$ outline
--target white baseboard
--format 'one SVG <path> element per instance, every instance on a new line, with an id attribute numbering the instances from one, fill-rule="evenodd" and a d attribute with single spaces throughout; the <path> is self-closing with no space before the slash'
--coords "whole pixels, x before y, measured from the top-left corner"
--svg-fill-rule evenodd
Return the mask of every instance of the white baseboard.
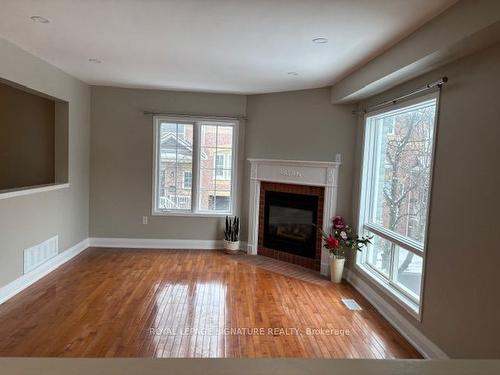
<path id="1" fill-rule="evenodd" d="M 430 340 L 412 324 L 398 311 L 384 300 L 376 291 L 375 289 L 349 269 L 345 270 L 347 280 L 359 293 L 365 297 L 384 318 L 404 337 L 427 359 L 449 359 L 446 353 Z"/>
<path id="2" fill-rule="evenodd" d="M 176 239 L 148 239 L 126 238 L 90 238 L 90 246 L 99 247 L 124 248 L 164 249 L 223 249 L 223 240 L 198 240 Z"/>
<path id="3" fill-rule="evenodd" d="M 89 247 L 89 239 L 87 238 L 70 248 L 62 252 L 28 273 L 23 275 L 6 285 L 0 288 L 0 305 L 32 284 L 56 269 Z"/>
<path id="4" fill-rule="evenodd" d="M 94 238 L 89 238 L 90 246 L 99 247 L 124 248 L 164 249 L 193 249 L 210 250 L 223 249 L 223 240 L 198 240 L 176 239 L 148 239 L 126 238 Z M 246 241 L 240 241 L 240 249 L 246 252 L 248 246 Z"/>

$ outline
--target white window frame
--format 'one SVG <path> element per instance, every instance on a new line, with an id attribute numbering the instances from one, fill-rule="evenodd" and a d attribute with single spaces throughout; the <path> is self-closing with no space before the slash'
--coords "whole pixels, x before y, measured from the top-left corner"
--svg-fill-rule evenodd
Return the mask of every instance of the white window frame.
<path id="1" fill-rule="evenodd" d="M 411 99 L 399 102 L 395 105 L 366 113 L 363 120 L 363 155 L 360 182 L 361 182 L 358 218 L 358 229 L 363 234 L 373 233 L 399 247 L 422 257 L 422 272 L 419 301 L 413 296 L 366 262 L 367 252 L 366 248 L 356 255 L 356 269 L 376 283 L 386 295 L 390 297 L 419 321 L 421 322 L 423 307 L 424 286 L 427 252 L 430 210 L 430 203 L 432 198 L 435 151 L 437 140 L 437 128 L 439 113 L 439 90 Z M 433 99 L 436 100 L 433 130 L 433 143 L 431 149 L 431 158 L 429 190 L 427 206 L 425 236 L 423 244 L 388 230 L 378 225 L 368 222 L 373 206 L 373 200 L 372 193 L 376 168 L 374 166 L 374 149 L 376 142 L 375 136 L 367 134 L 367 120 L 372 117 L 384 113 L 389 113 L 407 107 L 420 104 Z M 389 267 L 393 266 L 393 258 Z M 366 141 L 370 135 L 372 139 Z M 364 173 L 368 170 L 372 173 Z M 392 253 L 397 252 L 393 249 Z"/>
<path id="2" fill-rule="evenodd" d="M 155 115 L 153 118 L 153 142 L 154 140 L 153 155 L 152 184 L 152 216 L 186 216 L 209 217 L 222 217 L 235 215 L 238 209 L 237 205 L 238 199 L 237 179 L 238 175 L 238 156 L 239 130 L 240 122 L 236 119 L 222 119 L 176 116 Z M 159 159 L 159 137 L 160 123 L 163 122 L 180 123 L 193 125 L 193 148 L 191 210 L 173 209 L 159 209 L 157 200 L 158 195 Z M 231 190 L 230 209 L 226 211 L 203 210 L 199 208 L 199 202 L 201 163 L 201 125 L 213 125 L 230 126 L 233 128 L 232 151 L 231 184 Z"/>

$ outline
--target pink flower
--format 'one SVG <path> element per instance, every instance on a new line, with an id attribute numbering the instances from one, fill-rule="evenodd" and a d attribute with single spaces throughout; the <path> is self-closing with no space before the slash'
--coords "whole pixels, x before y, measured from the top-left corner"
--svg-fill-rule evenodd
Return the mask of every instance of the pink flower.
<path id="1" fill-rule="evenodd" d="M 326 245 L 328 249 L 336 249 L 339 245 L 339 241 L 334 237 L 330 235 L 326 240 Z"/>
<path id="2" fill-rule="evenodd" d="M 340 216 L 335 216 L 332 220 L 333 228 L 336 230 L 343 230 L 346 226 L 344 219 Z"/>

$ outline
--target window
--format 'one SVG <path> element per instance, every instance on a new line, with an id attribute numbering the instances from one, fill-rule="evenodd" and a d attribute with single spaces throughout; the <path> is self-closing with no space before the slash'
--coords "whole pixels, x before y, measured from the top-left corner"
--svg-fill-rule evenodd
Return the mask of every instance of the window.
<path id="1" fill-rule="evenodd" d="M 184 171 L 183 186 L 184 189 L 191 189 L 192 187 L 192 171 Z"/>
<path id="2" fill-rule="evenodd" d="M 176 214 L 185 215 L 225 215 L 233 213 L 235 204 L 235 186 L 236 172 L 233 167 L 236 155 L 237 135 L 237 121 L 220 121 L 154 116 L 155 140 L 154 175 L 153 215 L 162 215 Z"/>
<path id="3" fill-rule="evenodd" d="M 180 123 L 176 126 L 178 127 L 177 130 L 178 135 L 180 138 L 184 138 L 186 135 L 186 130 L 189 126 L 190 125 L 185 126 L 184 124 Z"/>
<path id="4" fill-rule="evenodd" d="M 216 178 L 222 180 L 230 180 L 231 176 L 231 153 L 224 153 L 223 151 L 219 151 L 220 153 L 216 155 L 215 160 L 215 166 L 214 164 Z"/>
<path id="5" fill-rule="evenodd" d="M 368 114 L 365 121 L 365 137 L 359 224 L 360 231 L 364 234 L 373 236 L 372 244 L 365 248 L 357 259 L 358 266 L 413 312 L 419 315 L 422 286 L 427 231 L 428 207 L 430 196 L 437 102 L 437 94 L 432 94 L 413 101 L 404 103 L 397 107 Z"/>

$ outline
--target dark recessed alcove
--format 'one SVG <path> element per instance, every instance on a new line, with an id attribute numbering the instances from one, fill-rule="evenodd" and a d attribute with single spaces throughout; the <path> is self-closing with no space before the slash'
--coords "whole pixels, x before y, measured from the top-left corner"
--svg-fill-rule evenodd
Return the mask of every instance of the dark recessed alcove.
<path id="1" fill-rule="evenodd" d="M 40 186 L 68 183 L 68 103 L 5 80 L 0 80 L 0 192 L 6 191 L 27 189 Z"/>

